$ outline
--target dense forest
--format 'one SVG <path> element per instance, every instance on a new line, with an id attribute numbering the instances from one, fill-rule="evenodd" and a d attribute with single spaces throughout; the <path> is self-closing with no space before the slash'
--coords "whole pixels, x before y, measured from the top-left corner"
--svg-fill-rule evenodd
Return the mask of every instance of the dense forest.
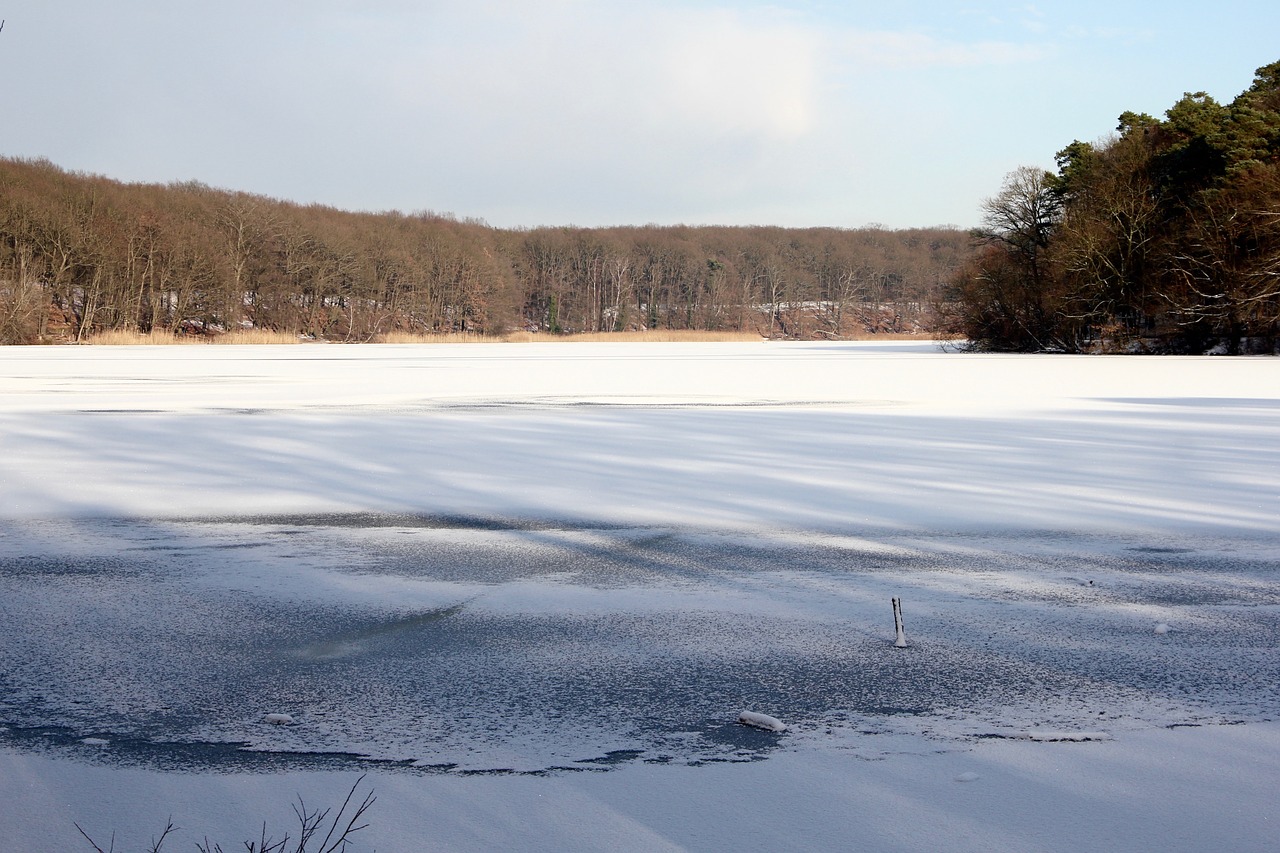
<path id="1" fill-rule="evenodd" d="M 0 343 L 79 341 L 109 330 L 209 335 L 244 328 L 266 329 L 332 340 L 365 341 L 390 333 L 604 332 L 645 329 L 753 331 L 769 337 L 836 338 L 872 331 L 920 331 L 937 296 L 971 252 L 971 236 L 952 227 L 913 230 L 749 227 L 658 227 L 496 229 L 481 222 L 430 213 L 354 213 L 211 188 L 202 184 L 140 185 L 66 171 L 44 160 L 0 159 Z"/>
<path id="2" fill-rule="evenodd" d="M 1220 104 L 1203 92 L 1187 94 L 1158 119 L 1146 114 L 1123 113 L 1116 134 L 1096 143 L 1073 142 L 1057 154 L 1057 174 L 1024 167 L 1009 175 L 1001 191 L 984 204 L 984 226 L 975 234 L 983 246 L 951 284 L 942 327 L 968 339 L 974 348 L 1005 351 L 1202 352 L 1276 352 L 1280 334 L 1280 62 L 1258 69 L 1253 85 L 1229 104 Z"/>

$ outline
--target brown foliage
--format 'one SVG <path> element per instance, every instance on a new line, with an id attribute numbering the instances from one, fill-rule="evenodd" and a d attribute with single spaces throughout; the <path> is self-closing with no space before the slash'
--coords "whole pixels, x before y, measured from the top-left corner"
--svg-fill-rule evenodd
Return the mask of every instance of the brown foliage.
<path id="1" fill-rule="evenodd" d="M 740 332 L 795 338 L 844 337 L 876 330 L 908 332 L 919 328 L 923 311 L 969 250 L 963 232 L 947 228 L 905 230 L 688 227 L 549 228 L 506 231 L 431 213 L 351 213 L 210 188 L 198 183 L 138 186 L 64 171 L 46 161 L 0 159 L 0 343 L 92 339 L 108 331 L 212 336 L 249 328 L 338 341 L 371 341 L 394 335 L 499 335 L 512 330 L 561 333 L 606 333 L 655 329 Z"/>

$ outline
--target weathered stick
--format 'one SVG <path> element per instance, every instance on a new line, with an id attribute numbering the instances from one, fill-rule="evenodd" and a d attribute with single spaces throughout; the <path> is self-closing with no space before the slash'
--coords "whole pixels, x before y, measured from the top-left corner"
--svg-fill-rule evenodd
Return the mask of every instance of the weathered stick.
<path id="1" fill-rule="evenodd" d="M 894 596 L 891 600 L 894 615 L 896 632 L 896 637 L 894 645 L 897 648 L 906 648 L 907 644 L 904 627 L 900 598 Z"/>

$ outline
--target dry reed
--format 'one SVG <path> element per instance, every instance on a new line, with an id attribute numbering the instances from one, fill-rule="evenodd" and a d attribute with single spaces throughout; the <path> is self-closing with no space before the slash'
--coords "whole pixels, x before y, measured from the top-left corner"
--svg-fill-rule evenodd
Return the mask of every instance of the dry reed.
<path id="1" fill-rule="evenodd" d="M 166 331 L 153 331 L 149 333 L 145 333 L 134 330 L 106 330 L 92 334 L 81 342 L 91 345 L 122 346 L 157 345 L 192 344 L 202 343 L 203 339 L 191 337 L 178 336 Z"/>
<path id="2" fill-rule="evenodd" d="M 246 329 L 211 336 L 191 335 L 178 335 L 168 331 L 158 330 L 147 333 L 131 330 L 107 330 L 95 333 L 82 342 L 91 345 L 124 346 L 226 344 L 295 344 L 300 342 L 298 334 L 255 329 Z"/>
<path id="3" fill-rule="evenodd" d="M 227 333 L 208 337 L 202 340 L 215 344 L 242 344 L 263 345 L 296 344 L 306 341 L 296 333 L 284 332 L 261 329 L 245 329 L 231 331 Z"/>
<path id="4" fill-rule="evenodd" d="M 438 333 L 415 333 L 399 331 L 394 331 L 377 335 L 372 339 L 372 343 L 405 344 L 461 343 L 492 343 L 503 342 L 507 338 L 470 332 Z"/>
<path id="5" fill-rule="evenodd" d="M 658 329 L 658 330 L 582 333 L 560 335 L 519 331 L 499 336 L 467 332 L 429 334 L 425 333 L 389 332 L 377 335 L 369 342 L 392 344 L 506 343 L 551 343 L 598 342 L 613 343 L 659 342 L 672 343 L 734 342 L 758 342 L 766 339 L 754 332 Z M 264 345 L 296 344 L 309 341 L 295 333 L 256 329 L 244 329 L 211 336 L 177 335 L 163 331 L 147 333 L 122 330 L 103 331 L 90 336 L 83 343 L 94 345 L 171 345 L 177 344 Z M 860 333 L 844 340 L 917 341 L 938 339 L 937 334 L 883 333 Z"/>
<path id="6" fill-rule="evenodd" d="M 558 335 L 521 332 L 508 334 L 504 339 L 509 342 L 656 342 L 677 343 L 700 342 L 758 342 L 763 340 L 762 336 L 754 332 L 657 329 L 657 330 L 581 333 Z"/>

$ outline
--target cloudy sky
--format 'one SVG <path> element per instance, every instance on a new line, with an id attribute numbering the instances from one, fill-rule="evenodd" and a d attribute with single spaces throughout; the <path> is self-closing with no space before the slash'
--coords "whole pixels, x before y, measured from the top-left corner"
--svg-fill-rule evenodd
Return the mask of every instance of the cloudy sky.
<path id="1" fill-rule="evenodd" d="M 820 0 L 239 0 L 0 0 L 0 156 L 46 157 L 64 167 L 132 181 L 199 180 L 215 186 L 360 210 L 447 211 L 504 226 L 711 223 L 898 227 L 977 223 L 980 200 L 998 190 L 1002 175 L 1020 165 L 1053 166 L 1053 153 L 1074 139 L 1094 140 L 1110 132 L 1124 109 L 1161 114 L 1186 90 L 1202 90 L 1227 101 L 1249 85 L 1257 67 L 1280 59 L 1280 3 L 1077 0 L 1067 3 L 824 2 Z"/>

